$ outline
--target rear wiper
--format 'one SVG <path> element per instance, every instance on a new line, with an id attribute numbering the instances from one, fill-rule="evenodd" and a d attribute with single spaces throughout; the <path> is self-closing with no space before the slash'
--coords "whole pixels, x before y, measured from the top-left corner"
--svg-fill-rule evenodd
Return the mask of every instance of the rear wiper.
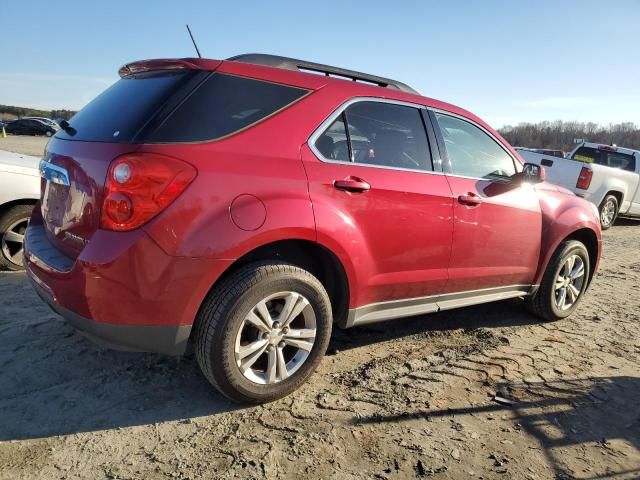
<path id="1" fill-rule="evenodd" d="M 74 128 L 70 126 L 70 125 L 67 120 L 62 120 L 59 124 L 62 129 L 68 134 L 73 137 L 77 132 Z"/>

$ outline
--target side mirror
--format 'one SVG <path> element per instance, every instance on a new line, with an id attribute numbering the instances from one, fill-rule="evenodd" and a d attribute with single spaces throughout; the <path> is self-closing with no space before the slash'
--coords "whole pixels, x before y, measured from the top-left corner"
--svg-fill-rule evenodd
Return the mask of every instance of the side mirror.
<path id="1" fill-rule="evenodd" d="M 530 163 L 525 163 L 523 167 L 522 176 L 522 180 L 526 182 L 535 183 L 539 183 L 544 181 L 546 177 L 544 167 L 536 164 Z"/>

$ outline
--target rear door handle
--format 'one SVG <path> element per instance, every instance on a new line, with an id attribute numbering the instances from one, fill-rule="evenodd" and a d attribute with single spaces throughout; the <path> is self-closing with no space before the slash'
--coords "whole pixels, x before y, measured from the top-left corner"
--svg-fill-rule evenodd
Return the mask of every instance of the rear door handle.
<path id="1" fill-rule="evenodd" d="M 351 192 L 365 192 L 371 189 L 370 184 L 358 177 L 350 176 L 342 180 L 334 180 L 333 184 L 336 189 Z"/>
<path id="2" fill-rule="evenodd" d="M 482 198 L 476 194 L 472 192 L 469 192 L 466 194 L 458 196 L 458 202 L 461 204 L 471 206 L 476 206 L 481 204 L 482 202 Z"/>

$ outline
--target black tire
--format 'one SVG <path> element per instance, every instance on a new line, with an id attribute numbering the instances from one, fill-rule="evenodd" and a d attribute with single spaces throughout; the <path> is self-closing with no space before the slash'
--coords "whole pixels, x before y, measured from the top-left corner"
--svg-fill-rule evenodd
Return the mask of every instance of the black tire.
<path id="1" fill-rule="evenodd" d="M 551 258 L 543 277 L 542 283 L 534 294 L 527 299 L 526 304 L 529 311 L 535 315 L 546 321 L 555 321 L 569 316 L 575 309 L 581 300 L 588 285 L 590 270 L 589 254 L 585 246 L 580 241 L 570 240 L 562 243 Z M 555 283 L 567 260 L 571 255 L 578 255 L 584 263 L 584 269 L 583 280 L 579 290 L 579 295 L 572 305 L 568 309 L 559 309 L 556 303 L 556 298 Z"/>
<path id="2" fill-rule="evenodd" d="M 285 396 L 297 389 L 312 375 L 324 356 L 330 339 L 333 321 L 331 305 L 327 292 L 319 280 L 307 271 L 292 265 L 267 262 L 247 264 L 231 274 L 211 291 L 203 304 L 197 317 L 194 336 L 196 357 L 202 371 L 211 384 L 229 399 L 244 403 L 260 403 L 269 402 Z M 316 338 L 307 358 L 297 371 L 287 378 L 271 384 L 254 383 L 244 376 L 237 363 L 234 350 L 236 338 L 245 318 L 258 302 L 277 292 L 290 292 L 302 294 L 312 306 L 316 324 Z"/>
<path id="3" fill-rule="evenodd" d="M 12 233 L 19 233 L 23 234 L 33 209 L 33 205 L 15 205 L 4 212 L 0 217 L 0 268 L 16 271 L 24 269 L 22 262 L 22 249 L 20 245 L 9 238 L 9 229 L 15 230 L 19 231 Z"/>
<path id="4" fill-rule="evenodd" d="M 605 197 L 599 208 L 599 212 L 601 228 L 602 230 L 606 230 L 612 227 L 617 217 L 619 211 L 619 207 L 618 200 L 616 196 L 610 194 Z M 610 217 L 608 215 L 606 220 L 605 218 L 605 209 L 609 210 L 613 208 L 613 215 Z M 609 221 L 608 218 L 611 218 Z"/>

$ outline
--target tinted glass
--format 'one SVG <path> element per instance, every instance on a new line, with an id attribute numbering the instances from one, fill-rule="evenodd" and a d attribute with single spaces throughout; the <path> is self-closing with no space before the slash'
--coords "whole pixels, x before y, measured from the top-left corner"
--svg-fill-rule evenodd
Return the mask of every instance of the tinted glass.
<path id="1" fill-rule="evenodd" d="M 130 76 L 121 79 L 93 100 L 69 120 L 69 124 L 76 131 L 75 136 L 63 130 L 57 132 L 56 137 L 72 140 L 116 142 L 131 142 L 135 135 L 172 93 L 183 83 L 196 72 L 149 72 Z"/>
<path id="2" fill-rule="evenodd" d="M 482 130 L 468 122 L 454 117 L 436 113 L 436 117 L 443 135 L 451 167 L 452 174 L 477 178 L 506 177 L 514 175 L 516 171 L 513 159 L 495 140 Z"/>
<path id="3" fill-rule="evenodd" d="M 349 161 L 347 138 L 345 126 L 342 114 L 331 125 L 315 142 L 315 146 L 326 159 L 341 161 Z"/>
<path id="4" fill-rule="evenodd" d="M 285 107 L 309 92 L 304 89 L 224 74 L 213 74 L 184 101 L 176 111 L 145 139 L 151 142 L 183 142 L 211 140 L 225 136 L 246 128 Z"/>
<path id="5" fill-rule="evenodd" d="M 573 159 L 583 161 L 589 163 L 594 163 L 622 169 L 630 171 L 635 171 L 635 157 L 632 155 L 587 147 L 580 147 L 573 156 Z"/>
<path id="6" fill-rule="evenodd" d="M 430 154 L 428 142 L 420 111 L 415 108 L 379 102 L 358 102 L 348 107 L 345 113 L 349 131 L 353 161 L 357 163 L 418 170 L 432 170 Z"/>

